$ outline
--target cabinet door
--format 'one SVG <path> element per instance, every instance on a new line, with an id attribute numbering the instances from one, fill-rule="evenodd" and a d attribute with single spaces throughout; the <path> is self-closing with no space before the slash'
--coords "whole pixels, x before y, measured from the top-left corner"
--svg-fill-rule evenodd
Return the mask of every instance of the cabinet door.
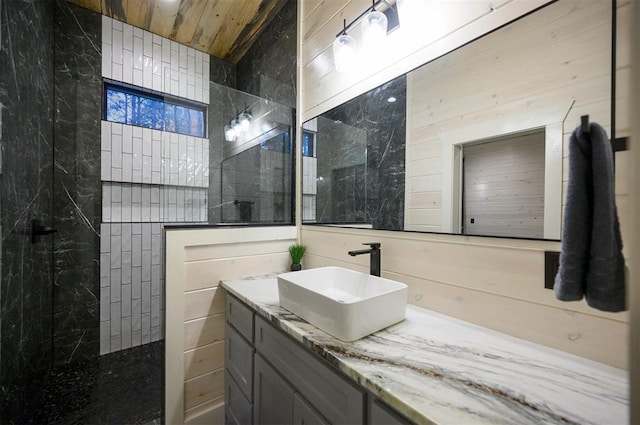
<path id="1" fill-rule="evenodd" d="M 291 424 L 293 419 L 293 400 L 294 390 L 260 355 L 256 354 L 254 368 L 255 373 L 254 378 L 254 418 L 255 424 L 262 425 L 274 425 Z"/>
<path id="2" fill-rule="evenodd" d="M 301 397 L 299 393 L 295 393 L 293 401 L 293 425 L 331 425 Z"/>
<path id="3" fill-rule="evenodd" d="M 412 424 L 380 400 L 370 396 L 369 401 L 369 423 L 372 425 L 409 425 Z"/>

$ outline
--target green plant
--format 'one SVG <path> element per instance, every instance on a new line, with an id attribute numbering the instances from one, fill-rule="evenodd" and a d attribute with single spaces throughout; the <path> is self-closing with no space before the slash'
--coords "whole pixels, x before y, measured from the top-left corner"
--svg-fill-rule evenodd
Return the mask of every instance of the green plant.
<path id="1" fill-rule="evenodd" d="M 304 245 L 298 244 L 294 244 L 290 246 L 289 245 L 288 250 L 291 258 L 292 264 L 300 264 L 301 260 L 304 255 L 306 250 L 306 246 Z"/>

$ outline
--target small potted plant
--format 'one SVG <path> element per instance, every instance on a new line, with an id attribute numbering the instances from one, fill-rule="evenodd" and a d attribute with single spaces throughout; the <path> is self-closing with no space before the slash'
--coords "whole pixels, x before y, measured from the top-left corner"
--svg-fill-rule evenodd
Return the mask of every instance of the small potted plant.
<path id="1" fill-rule="evenodd" d="M 306 250 L 306 246 L 299 244 L 294 244 L 290 246 L 289 245 L 288 249 L 291 259 L 292 264 L 291 265 L 291 271 L 298 271 L 302 269 L 301 261 L 304 254 Z"/>

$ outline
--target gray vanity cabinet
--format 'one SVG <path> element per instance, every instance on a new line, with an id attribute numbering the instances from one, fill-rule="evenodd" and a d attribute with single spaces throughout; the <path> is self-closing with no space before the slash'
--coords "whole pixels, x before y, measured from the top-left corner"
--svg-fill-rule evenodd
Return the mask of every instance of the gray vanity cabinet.
<path id="1" fill-rule="evenodd" d="M 309 350 L 297 343 L 232 295 L 227 292 L 226 363 L 226 425 L 271 424 L 317 425 L 344 424 L 409 424 L 405 420 L 359 386 L 344 377 Z"/>

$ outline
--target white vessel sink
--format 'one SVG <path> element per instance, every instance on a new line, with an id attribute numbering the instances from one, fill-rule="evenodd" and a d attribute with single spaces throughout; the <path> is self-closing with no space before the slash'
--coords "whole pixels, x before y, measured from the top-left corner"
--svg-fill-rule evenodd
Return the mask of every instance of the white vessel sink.
<path id="1" fill-rule="evenodd" d="M 281 306 L 329 334 L 343 341 L 354 341 L 400 321 L 405 318 L 408 288 L 405 284 L 338 267 L 323 267 L 307 270 L 280 274 L 277 279 L 279 296 Z"/>

